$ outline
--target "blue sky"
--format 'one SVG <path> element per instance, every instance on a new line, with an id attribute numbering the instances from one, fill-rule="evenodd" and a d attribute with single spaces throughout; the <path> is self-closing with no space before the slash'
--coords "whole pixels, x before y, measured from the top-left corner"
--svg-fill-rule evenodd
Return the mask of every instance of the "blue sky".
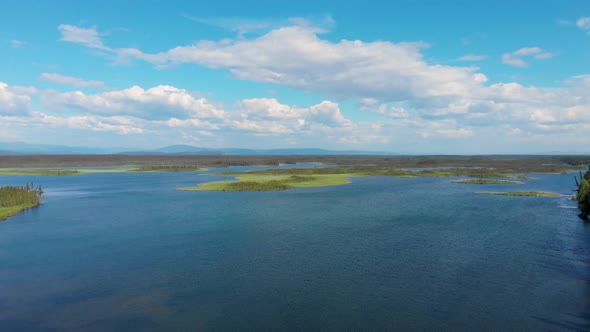
<path id="1" fill-rule="evenodd" d="M 471 154 L 476 153 L 551 153 L 590 152 L 590 7 L 589 1 L 397 1 L 386 4 L 375 1 L 218 1 L 204 3 L 184 1 L 33 1 L 3 3 L 0 18 L 0 141 L 105 147 L 151 148 L 174 144 L 188 144 L 207 147 L 281 148 L 296 147 L 373 150 L 409 153 Z"/>

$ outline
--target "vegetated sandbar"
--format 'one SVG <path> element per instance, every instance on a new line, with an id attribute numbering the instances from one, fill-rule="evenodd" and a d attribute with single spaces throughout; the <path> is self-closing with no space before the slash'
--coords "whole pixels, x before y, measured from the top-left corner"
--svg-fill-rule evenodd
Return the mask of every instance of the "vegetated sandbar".
<path id="1" fill-rule="evenodd" d="M 508 180 L 486 179 L 465 179 L 463 180 L 455 180 L 451 181 L 452 183 L 465 184 L 506 184 L 510 185 L 519 184 L 523 184 L 523 182 L 517 181 Z"/>
<path id="2" fill-rule="evenodd" d="M 432 169 L 412 171 L 389 167 L 367 166 L 355 166 L 349 167 L 342 166 L 338 167 L 306 168 L 282 168 L 240 172 L 227 172 L 213 175 L 234 176 L 236 180 L 208 182 L 196 187 L 178 188 L 182 190 L 244 191 L 284 190 L 292 188 L 313 187 L 348 184 L 351 177 L 377 176 L 404 177 L 416 177 L 423 176 L 438 177 L 467 176 L 481 178 L 508 178 L 514 175 L 510 173 L 505 173 L 494 169 L 480 168 L 474 169 L 468 168 Z M 497 181 L 510 182 L 507 180 L 489 180 Z"/>
<path id="3" fill-rule="evenodd" d="M 549 192 L 527 191 L 518 191 L 514 192 L 477 192 L 477 194 L 495 195 L 506 196 L 520 196 L 541 197 L 561 197 L 561 195 L 556 193 Z"/>

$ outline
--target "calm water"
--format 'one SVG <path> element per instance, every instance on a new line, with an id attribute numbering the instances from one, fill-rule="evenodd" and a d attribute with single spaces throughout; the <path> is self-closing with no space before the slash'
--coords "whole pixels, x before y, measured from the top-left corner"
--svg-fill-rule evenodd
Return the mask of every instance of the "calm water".
<path id="1" fill-rule="evenodd" d="M 75 176 L 33 178 L 48 190 L 45 204 L 0 224 L 0 331 L 70 330 L 267 330 L 271 329 L 318 330 L 590 330 L 590 295 L 589 291 L 590 225 L 579 220 L 574 204 L 566 198 L 505 197 L 472 194 L 482 190 L 510 190 L 516 188 L 498 185 L 471 186 L 449 183 L 449 178 L 356 178 L 351 185 L 275 192 L 246 193 L 234 192 L 181 192 L 174 188 L 193 185 L 208 178 L 186 173 L 91 174 Z M 540 175 L 515 190 L 545 190 L 571 195 L 573 179 L 573 175 Z M 32 178 L 0 175 L 0 185 L 21 184 Z"/>

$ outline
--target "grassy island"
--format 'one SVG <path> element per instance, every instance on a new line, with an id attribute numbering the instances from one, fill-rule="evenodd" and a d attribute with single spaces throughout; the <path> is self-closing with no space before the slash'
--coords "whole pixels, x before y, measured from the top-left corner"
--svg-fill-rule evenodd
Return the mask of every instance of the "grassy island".
<path id="1" fill-rule="evenodd" d="M 4 220 L 25 210 L 40 205 L 43 199 L 44 192 L 41 186 L 34 188 L 32 184 L 27 183 L 25 186 L 19 187 L 16 186 L 0 187 L 0 220 Z"/>
<path id="2" fill-rule="evenodd" d="M 486 179 L 467 179 L 463 180 L 459 180 L 453 181 L 450 182 L 461 184 L 522 184 L 522 182 L 516 181 L 506 180 Z"/>
<path id="3" fill-rule="evenodd" d="M 197 187 L 180 188 L 180 190 L 205 191 L 273 191 L 284 190 L 294 188 L 300 188 L 326 186 L 340 185 L 349 183 L 348 177 L 355 176 L 354 174 L 325 174 L 321 175 L 308 176 L 296 175 L 239 175 L 236 180 L 230 181 L 221 181 L 205 183 Z"/>
<path id="4" fill-rule="evenodd" d="M 522 191 L 518 192 L 476 192 L 479 194 L 495 195 L 508 196 L 520 196 L 539 197 L 560 197 L 561 195 L 556 193 L 548 192 L 527 192 Z"/>
<path id="5" fill-rule="evenodd" d="M 181 188 L 181 190 L 222 191 L 253 191 L 284 190 L 292 188 L 297 188 L 340 185 L 349 183 L 348 179 L 352 177 L 377 176 L 402 177 L 441 177 L 464 176 L 477 178 L 462 181 L 478 181 L 485 183 L 520 184 L 516 181 L 491 179 L 495 178 L 510 178 L 515 174 L 511 172 L 504 172 L 489 168 L 462 168 L 428 169 L 407 170 L 392 167 L 372 166 L 336 166 L 334 167 L 300 168 L 281 168 L 241 172 L 225 172 L 214 175 L 235 176 L 236 180 L 205 183 L 197 187 Z"/>

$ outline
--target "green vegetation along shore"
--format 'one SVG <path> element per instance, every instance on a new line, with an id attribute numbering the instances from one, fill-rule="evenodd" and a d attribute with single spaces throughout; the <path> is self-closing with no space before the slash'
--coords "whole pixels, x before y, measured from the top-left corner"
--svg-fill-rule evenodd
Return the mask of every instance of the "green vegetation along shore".
<path id="1" fill-rule="evenodd" d="M 26 185 L 21 187 L 14 186 L 0 187 L 0 220 L 4 220 L 21 212 L 27 209 L 35 207 L 41 204 L 44 194 L 44 192 L 41 186 L 36 188 L 31 184 L 27 183 Z"/>
<path id="2" fill-rule="evenodd" d="M 465 184 L 522 184 L 522 182 L 516 181 L 506 180 L 486 179 L 467 179 L 463 180 L 459 180 L 451 181 L 452 183 Z"/>
<path id="3" fill-rule="evenodd" d="M 153 165 L 151 166 L 130 167 L 112 168 L 90 168 L 68 169 L 19 169 L 15 168 L 9 169 L 0 169 L 0 175 L 17 175 L 40 176 L 60 176 L 84 174 L 118 173 L 141 173 L 164 172 L 181 172 L 202 171 L 207 169 L 193 165 Z"/>
<path id="4" fill-rule="evenodd" d="M 590 164 L 587 171 L 584 175 L 580 171 L 580 179 L 576 178 L 577 189 L 574 198 L 578 202 L 578 206 L 581 212 L 580 217 L 585 220 L 590 220 Z"/>
<path id="5" fill-rule="evenodd" d="M 537 191 L 531 192 L 518 191 L 516 192 L 476 192 L 479 194 L 493 195 L 508 196 L 521 196 L 540 197 L 560 197 L 561 195 L 556 193 L 548 192 L 535 192 Z"/>

